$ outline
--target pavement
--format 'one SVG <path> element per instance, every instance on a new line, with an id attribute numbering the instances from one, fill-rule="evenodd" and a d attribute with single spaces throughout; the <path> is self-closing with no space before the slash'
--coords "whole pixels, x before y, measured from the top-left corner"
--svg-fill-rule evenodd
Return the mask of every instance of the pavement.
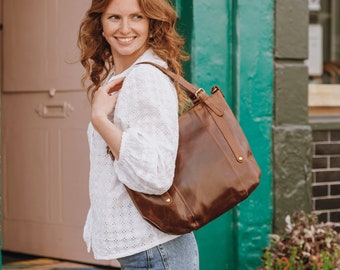
<path id="1" fill-rule="evenodd" d="M 27 270 L 31 269 L 36 270 L 64 270 L 68 269 L 77 270 L 83 269 L 84 270 L 98 270 L 108 269 L 115 270 L 113 269 L 119 270 L 119 268 L 105 267 L 94 265 L 89 265 L 76 262 L 65 261 L 52 258 L 43 258 L 35 256 L 24 254 L 2 251 L 2 270 L 10 270 L 23 269 Z"/>

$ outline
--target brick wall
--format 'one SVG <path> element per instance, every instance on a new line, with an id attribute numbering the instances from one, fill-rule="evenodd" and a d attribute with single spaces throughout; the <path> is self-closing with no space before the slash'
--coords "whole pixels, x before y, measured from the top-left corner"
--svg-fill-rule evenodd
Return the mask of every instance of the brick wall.
<path id="1" fill-rule="evenodd" d="M 313 211 L 319 215 L 319 220 L 325 222 L 330 221 L 340 223 L 340 130 L 313 130 L 313 159 L 312 166 L 313 182 L 312 186 L 313 202 Z M 335 229 L 340 233 L 340 226 Z"/>

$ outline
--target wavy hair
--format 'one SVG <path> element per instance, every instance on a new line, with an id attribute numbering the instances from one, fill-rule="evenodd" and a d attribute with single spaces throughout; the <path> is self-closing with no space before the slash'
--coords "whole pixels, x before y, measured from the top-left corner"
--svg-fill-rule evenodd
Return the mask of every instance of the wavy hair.
<path id="1" fill-rule="evenodd" d="M 95 91 L 97 91 L 103 81 L 107 76 L 114 64 L 110 47 L 102 34 L 103 30 L 101 20 L 102 15 L 112 0 L 92 0 L 92 4 L 80 25 L 77 44 L 80 49 L 80 61 L 86 70 L 81 81 L 87 92 L 89 99 L 91 100 Z M 183 76 L 182 61 L 187 61 L 189 57 L 184 51 L 184 40 L 178 33 L 175 28 L 177 20 L 176 12 L 169 0 L 137 0 L 143 13 L 150 21 L 150 38 L 148 41 L 148 47 L 153 49 L 154 52 L 168 64 L 168 68 L 177 75 Z M 178 97 L 180 114 L 190 104 L 190 100 L 183 90 L 176 86 Z"/>

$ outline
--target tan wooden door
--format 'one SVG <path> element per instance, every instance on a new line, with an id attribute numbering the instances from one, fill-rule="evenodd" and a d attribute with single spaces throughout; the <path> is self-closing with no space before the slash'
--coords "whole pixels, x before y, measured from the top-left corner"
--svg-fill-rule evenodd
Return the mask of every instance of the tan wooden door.
<path id="1" fill-rule="evenodd" d="M 5 250 L 92 263 L 92 254 L 88 254 L 82 238 L 82 230 L 89 204 L 88 197 L 88 149 L 86 131 L 89 119 L 89 107 L 85 92 L 81 89 L 80 80 L 82 69 L 79 63 L 74 64 L 79 54 L 76 46 L 77 30 L 81 19 L 91 0 L 2 0 L 3 8 L 3 66 L 2 99 L 2 161 L 3 217 L 2 221 L 3 249 Z M 100 262 L 104 264 L 118 265 L 116 262 Z"/>

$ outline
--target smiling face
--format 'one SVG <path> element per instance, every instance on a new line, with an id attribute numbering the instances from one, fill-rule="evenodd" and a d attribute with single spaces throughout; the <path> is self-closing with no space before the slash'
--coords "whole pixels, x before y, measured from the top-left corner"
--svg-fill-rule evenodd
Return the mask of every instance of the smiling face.
<path id="1" fill-rule="evenodd" d="M 122 66 L 130 65 L 140 56 L 144 53 L 147 48 L 147 44 L 149 36 L 149 19 L 143 14 L 139 5 L 138 0 L 112 0 L 102 15 L 101 21 L 103 28 L 103 34 L 110 46 L 112 54 L 115 64 L 121 63 Z"/>

